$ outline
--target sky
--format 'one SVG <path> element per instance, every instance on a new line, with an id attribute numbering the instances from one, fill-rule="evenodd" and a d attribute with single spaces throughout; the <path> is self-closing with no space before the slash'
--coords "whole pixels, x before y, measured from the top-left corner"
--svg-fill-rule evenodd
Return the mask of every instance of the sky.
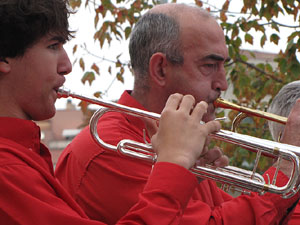
<path id="1" fill-rule="evenodd" d="M 121 59 L 129 63 L 128 45 L 128 41 L 113 41 L 110 46 L 106 45 L 104 49 L 99 49 L 99 43 L 94 41 L 93 36 L 95 31 L 94 26 L 94 17 L 93 8 L 89 8 L 81 7 L 76 13 L 71 15 L 69 20 L 71 29 L 76 31 L 76 37 L 66 44 L 65 43 L 65 48 L 69 56 L 72 63 L 78 58 L 83 57 L 86 63 L 86 69 L 89 69 L 94 62 L 100 67 L 100 74 L 92 84 L 91 87 L 87 81 L 84 85 L 81 81 L 84 71 L 79 67 L 78 62 L 74 64 L 71 74 L 66 76 L 65 87 L 78 94 L 82 94 L 92 96 L 94 92 L 99 91 L 103 93 L 102 98 L 109 100 L 114 100 L 118 99 L 124 90 L 132 89 L 133 85 L 133 75 L 128 71 L 124 73 L 124 83 L 122 83 L 116 79 L 114 75 L 110 75 L 107 71 L 109 63 L 101 58 L 115 60 L 117 55 L 122 54 Z M 280 39 L 279 47 L 271 43 L 266 44 L 263 49 L 260 46 L 260 34 L 253 32 L 250 34 L 254 35 L 254 45 L 247 44 L 243 43 L 242 48 L 246 49 L 270 52 L 275 53 L 285 48 L 287 32 L 285 30 L 281 30 L 280 35 L 281 39 Z M 239 12 L 243 2 L 242 0 L 232 0 L 231 7 L 228 11 L 235 12 Z M 223 4 L 224 0 L 207 0 L 206 2 L 213 8 L 219 9 Z M 87 53 L 82 47 L 78 47 L 74 56 L 73 51 L 73 46 L 76 44 L 81 45 L 85 42 L 87 50 L 98 57 L 94 57 Z M 279 19 L 275 18 L 275 20 L 291 25 L 295 22 L 290 18 L 281 16 Z M 65 108 L 66 103 L 66 99 L 58 99 L 56 103 L 57 110 Z M 188 0 L 182 1 L 178 0 L 178 2 L 193 3 L 193 0 Z M 73 104 L 77 105 L 80 101 L 72 99 Z M 117 70 L 112 70 L 113 74 L 117 73 Z"/>

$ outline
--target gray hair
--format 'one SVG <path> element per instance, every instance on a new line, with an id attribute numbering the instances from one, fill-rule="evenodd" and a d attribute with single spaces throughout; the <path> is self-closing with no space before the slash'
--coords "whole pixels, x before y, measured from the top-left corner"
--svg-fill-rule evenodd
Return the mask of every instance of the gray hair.
<path id="1" fill-rule="evenodd" d="M 180 46 L 180 30 L 179 25 L 175 19 L 170 17 L 165 14 L 161 13 L 147 13 L 137 22 L 131 34 L 129 45 L 129 50 L 131 62 L 131 65 L 135 73 L 135 79 L 143 80 L 147 79 L 150 58 L 154 53 L 159 52 L 164 53 L 169 61 L 175 64 L 183 64 L 183 58 Z"/>
<path id="2" fill-rule="evenodd" d="M 289 114 L 296 101 L 296 100 L 300 98 L 300 79 L 299 81 L 295 81 L 287 84 L 281 88 L 281 89 L 274 98 L 271 104 L 268 109 L 268 112 L 276 114 L 281 116 L 288 117 Z M 278 141 L 278 139 L 280 135 L 283 131 L 284 129 L 284 125 L 275 122 L 269 121 L 268 120 L 269 129 L 271 133 L 273 140 Z"/>
<path id="3" fill-rule="evenodd" d="M 186 15 L 199 15 L 203 18 L 211 18 L 216 19 L 207 11 L 202 9 L 195 5 L 180 4 L 174 3 L 165 4 L 159 5 L 153 8 L 139 19 L 131 33 L 129 45 L 129 50 L 131 62 L 135 77 L 135 86 L 143 87 L 145 89 L 149 88 L 148 85 L 148 72 L 150 59 L 154 53 L 158 52 L 165 53 L 167 60 L 174 64 L 181 65 L 184 63 L 183 50 L 182 48 L 181 37 L 180 19 Z"/>

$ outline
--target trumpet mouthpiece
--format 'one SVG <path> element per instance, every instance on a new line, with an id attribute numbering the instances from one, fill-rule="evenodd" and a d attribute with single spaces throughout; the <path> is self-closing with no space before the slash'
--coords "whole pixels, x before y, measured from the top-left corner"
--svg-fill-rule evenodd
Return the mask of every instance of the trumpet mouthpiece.
<path id="1" fill-rule="evenodd" d="M 59 88 L 57 92 L 57 97 L 60 98 L 66 98 L 70 96 L 70 90 L 67 89 L 63 87 L 61 88 Z"/>

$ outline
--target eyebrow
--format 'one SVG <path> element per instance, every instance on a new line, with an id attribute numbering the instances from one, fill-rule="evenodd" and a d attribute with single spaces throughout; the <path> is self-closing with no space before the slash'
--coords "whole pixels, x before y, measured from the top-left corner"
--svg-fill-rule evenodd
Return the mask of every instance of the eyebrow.
<path id="1" fill-rule="evenodd" d="M 202 58 L 202 60 L 206 60 L 209 59 L 217 61 L 223 61 L 228 62 L 232 59 L 229 57 L 225 59 L 224 57 L 223 57 L 219 55 L 215 54 L 212 54 L 208 55 Z"/>
<path id="2" fill-rule="evenodd" d="M 52 36 L 54 37 L 50 38 L 50 41 L 57 41 L 64 44 L 65 42 L 66 44 L 66 39 L 61 36 Z"/>

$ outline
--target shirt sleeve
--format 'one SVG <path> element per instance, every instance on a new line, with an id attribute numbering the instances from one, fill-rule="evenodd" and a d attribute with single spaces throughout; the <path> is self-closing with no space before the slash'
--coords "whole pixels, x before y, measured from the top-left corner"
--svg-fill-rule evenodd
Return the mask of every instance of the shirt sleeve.
<path id="1" fill-rule="evenodd" d="M 236 198 L 228 198 L 227 193 L 224 192 L 223 195 L 226 200 L 220 207 L 216 207 L 211 213 L 213 220 L 212 224 L 270 224 L 287 224 L 288 220 L 291 218 L 293 210 L 298 201 L 299 197 L 299 193 L 288 199 L 283 199 L 280 195 L 267 193 L 260 195 L 256 193 L 251 193 L 251 195 L 242 195 Z M 282 186 L 286 183 L 288 179 L 280 170 L 277 179 L 276 185 Z M 264 174 L 265 180 L 267 176 L 267 173 L 271 180 L 275 172 L 275 168 L 272 167 Z M 297 215 L 293 218 L 296 220 Z"/>
<path id="2" fill-rule="evenodd" d="M 93 221 L 79 214 L 76 208 L 77 204 L 71 201 L 65 201 L 68 197 L 67 193 L 64 193 L 53 186 L 60 185 L 54 183 L 50 184 L 37 170 L 25 165 L 6 165 L 0 167 L 0 222 L 7 225 L 19 224 L 26 225 L 54 225 L 62 225 L 69 224 L 76 225 L 83 224 L 90 225 L 105 224 L 98 221 Z M 168 163 L 158 163 L 154 168 L 149 180 L 145 187 L 144 191 L 139 195 L 138 201 L 126 215 L 123 219 L 116 224 L 179 224 L 184 210 L 189 199 L 197 183 L 195 176 L 183 167 Z M 175 185 L 177 179 L 187 179 L 187 183 L 180 185 Z"/>
<path id="3" fill-rule="evenodd" d="M 192 194 L 197 185 L 197 180 L 192 173 L 180 166 L 173 164 L 164 162 L 156 163 L 149 177 L 149 179 L 143 191 L 139 196 L 139 203 L 132 207 L 128 214 L 121 219 L 121 223 L 125 223 L 129 222 L 128 220 L 135 218 L 136 222 L 133 224 L 145 224 L 149 225 L 166 224 L 179 224 L 185 209 Z M 178 182 L 178 180 L 184 180 L 184 182 Z"/>

